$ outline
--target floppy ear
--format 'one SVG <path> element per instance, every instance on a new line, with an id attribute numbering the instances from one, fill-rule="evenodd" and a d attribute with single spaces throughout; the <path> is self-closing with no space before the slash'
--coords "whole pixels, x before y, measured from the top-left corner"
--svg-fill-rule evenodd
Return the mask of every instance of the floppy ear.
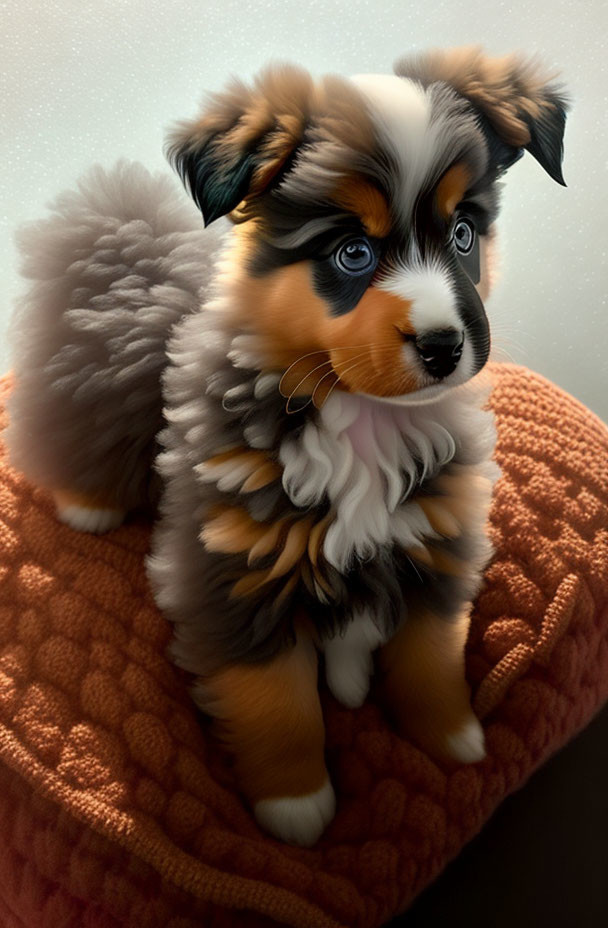
<path id="1" fill-rule="evenodd" d="M 234 76 L 223 92 L 210 94 L 200 116 L 195 119 L 178 123 L 168 135 L 166 153 L 203 215 L 205 226 L 234 209 L 244 199 L 258 195 L 283 173 L 301 140 L 308 122 L 313 93 L 313 80 L 306 70 L 290 64 L 275 63 L 268 66 L 256 77 L 251 88 Z"/>
<path id="2" fill-rule="evenodd" d="M 527 150 L 541 165 L 554 180 L 565 186 L 561 168 L 563 153 L 563 137 L 568 101 L 561 88 L 551 83 L 557 74 L 546 74 L 539 63 L 516 54 L 495 58 L 487 57 L 478 45 L 447 50 L 436 50 L 422 56 L 401 58 L 394 65 L 395 74 L 417 80 L 425 86 L 437 81 L 445 82 L 470 101 L 477 111 L 489 145 L 490 154 L 500 174 Z"/>

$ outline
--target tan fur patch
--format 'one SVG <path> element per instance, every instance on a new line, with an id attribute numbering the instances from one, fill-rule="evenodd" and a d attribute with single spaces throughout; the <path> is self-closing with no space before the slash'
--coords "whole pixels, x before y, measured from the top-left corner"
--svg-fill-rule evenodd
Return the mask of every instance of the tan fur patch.
<path id="1" fill-rule="evenodd" d="M 441 497 L 441 504 L 456 520 L 464 528 L 475 527 L 487 514 L 490 505 L 493 483 L 486 477 L 472 471 L 465 470 L 462 474 L 454 474 L 449 472 L 441 474 L 432 484 L 445 495 Z"/>
<path id="2" fill-rule="evenodd" d="M 311 642 L 300 633 L 296 646 L 266 664 L 229 666 L 200 681 L 195 691 L 195 698 L 200 707 L 216 719 L 217 734 L 234 753 L 237 773 L 241 786 L 251 801 L 275 797 L 307 795 L 320 789 L 327 777 L 324 759 L 324 727 L 317 689 L 317 655 Z"/>
<path id="3" fill-rule="evenodd" d="M 357 151 L 374 156 L 376 148 L 376 134 L 373 122 L 360 92 L 349 80 L 338 75 L 324 75 L 317 88 L 317 101 L 313 111 L 324 137 L 330 141 L 335 140 L 343 145 L 345 152 Z"/>
<path id="4" fill-rule="evenodd" d="M 457 618 L 451 620 L 443 619 L 430 612 L 409 616 L 393 638 L 379 650 L 379 665 L 382 675 L 381 685 L 387 705 L 396 718 L 400 730 L 421 744 L 435 755 L 448 756 L 447 737 L 462 727 L 471 717 L 469 690 L 464 673 L 464 649 L 470 621 L 468 605 Z"/>
<path id="5" fill-rule="evenodd" d="M 240 492 L 246 493 L 255 491 L 279 479 L 282 472 L 280 466 L 270 459 L 265 452 L 248 448 L 244 446 L 239 446 L 213 456 L 203 462 L 204 473 L 212 477 L 216 471 L 218 480 L 225 473 L 227 464 L 235 470 L 239 470 L 243 474 L 240 478 Z"/>
<path id="6" fill-rule="evenodd" d="M 273 461 L 266 458 L 243 484 L 241 487 L 241 493 L 249 493 L 260 489 L 280 479 L 282 472 L 281 468 Z"/>
<path id="7" fill-rule="evenodd" d="M 286 405 L 287 412 L 291 412 L 289 400 L 295 397 L 310 396 L 318 396 L 317 392 L 319 387 L 326 383 L 328 389 L 336 385 L 338 377 L 334 370 L 327 352 L 319 351 L 306 354 L 290 365 L 284 373 L 279 384 L 279 392 L 289 401 Z"/>
<path id="8" fill-rule="evenodd" d="M 385 198 L 375 186 L 361 176 L 355 175 L 342 180 L 332 197 L 338 205 L 360 217 L 368 234 L 375 237 L 383 238 L 387 236 L 391 229 L 391 219 L 388 205 Z"/>
<path id="9" fill-rule="evenodd" d="M 439 497 L 417 497 L 415 501 L 425 514 L 432 528 L 447 538 L 457 538 L 461 533 L 461 527 L 457 520 L 454 516 L 444 504 L 443 498 Z"/>
<path id="10" fill-rule="evenodd" d="M 117 511 L 122 511 L 112 493 L 107 490 L 97 493 L 87 494 L 75 491 L 67 490 L 55 490 L 51 493 L 58 509 L 64 509 L 70 506 L 77 506 L 90 509 L 113 509 Z"/>
<path id="11" fill-rule="evenodd" d="M 266 527 L 266 531 L 261 534 L 250 550 L 248 556 L 248 566 L 250 566 L 275 550 L 279 549 L 281 536 L 286 531 L 287 519 L 280 519 Z"/>
<path id="12" fill-rule="evenodd" d="M 266 367 L 286 371 L 279 387 L 284 397 L 314 394 L 315 405 L 320 407 L 333 388 L 385 396 L 405 394 L 419 388 L 417 372 L 405 368 L 402 350 L 404 336 L 416 334 L 409 317 L 411 303 L 375 287 L 368 288 L 355 308 L 342 316 L 332 317 L 325 301 L 312 290 L 310 262 L 302 261 L 273 271 L 262 278 L 245 278 L 235 283 L 236 304 L 239 320 L 247 326 L 255 306 L 256 329 L 260 339 L 261 363 Z"/>
<path id="13" fill-rule="evenodd" d="M 314 520 L 310 517 L 293 522 L 287 535 L 281 552 L 268 575 L 268 581 L 283 576 L 294 568 L 306 550 L 309 532 Z"/>
<path id="14" fill-rule="evenodd" d="M 320 591 L 324 597 L 332 597 L 332 589 L 323 575 L 321 547 L 325 532 L 332 518 L 328 516 L 315 524 L 312 516 L 298 517 L 284 517 L 273 522 L 257 522 L 243 508 L 221 505 L 211 507 L 206 522 L 199 536 L 207 550 L 227 554 L 247 554 L 247 567 L 252 567 L 263 558 L 275 553 L 274 563 L 269 568 L 247 571 L 232 586 L 229 598 L 240 598 L 253 595 L 268 584 L 284 577 L 284 582 L 276 592 L 277 603 L 294 589 L 298 580 L 302 579 L 311 593 L 316 594 Z"/>
<path id="15" fill-rule="evenodd" d="M 469 172 L 464 164 L 458 163 L 449 169 L 443 176 L 438 185 L 436 193 L 436 199 L 438 208 L 442 216 L 447 219 L 451 217 L 456 207 L 464 195 L 471 179 Z"/>
<path id="16" fill-rule="evenodd" d="M 341 386 L 353 392 L 364 392 L 381 396 L 406 394 L 419 386 L 416 372 L 406 369 L 403 358 L 403 336 L 415 334 L 410 318 L 410 303 L 397 296 L 371 286 L 363 295 L 356 307 L 350 312 L 338 317 L 326 319 L 324 323 L 324 343 L 330 346 L 330 356 L 334 368 L 340 376 Z M 353 346 L 346 351 L 339 350 L 342 345 Z"/>
<path id="17" fill-rule="evenodd" d="M 489 510 L 493 484 L 488 478 L 476 472 L 474 468 L 461 466 L 456 473 L 452 467 L 432 480 L 428 485 L 429 495 L 415 497 L 415 501 L 424 512 L 433 529 L 447 538 L 457 538 L 466 531 L 479 531 L 480 523 L 485 521 Z M 465 574 L 466 568 L 460 561 L 441 553 L 430 544 L 425 549 L 417 548 L 407 549 L 412 558 L 447 573 Z"/>
<path id="18" fill-rule="evenodd" d="M 465 577 L 469 571 L 469 565 L 465 562 L 455 557 L 442 549 L 428 543 L 424 547 L 423 545 L 410 547 L 404 549 L 409 557 L 432 570 L 452 576 Z"/>
<path id="19" fill-rule="evenodd" d="M 243 508 L 217 505 L 213 508 L 200 534 L 200 538 L 207 550 L 227 554 L 242 553 L 249 550 L 261 539 L 268 528 L 268 524 L 256 522 Z"/>

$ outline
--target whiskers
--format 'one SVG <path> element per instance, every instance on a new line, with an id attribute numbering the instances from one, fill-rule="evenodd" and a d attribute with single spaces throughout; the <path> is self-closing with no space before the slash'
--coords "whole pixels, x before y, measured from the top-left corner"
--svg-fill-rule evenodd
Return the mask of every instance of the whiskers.
<path id="1" fill-rule="evenodd" d="M 353 351 L 360 347 L 364 350 L 342 362 L 332 362 L 329 357 L 311 369 L 306 369 L 303 376 L 289 389 L 289 382 L 291 374 L 300 375 L 296 372 L 299 365 L 306 360 L 315 356 L 329 354 L 326 350 L 311 352 L 301 356 L 289 366 L 283 375 L 279 384 L 279 390 L 287 399 L 286 412 L 290 414 L 306 408 L 312 401 L 317 409 L 322 405 L 331 391 L 341 379 L 338 369 L 352 365 L 356 362 L 360 364 L 370 346 L 365 345 L 339 347 L 332 351 Z M 311 377 L 313 378 L 304 391 L 309 397 L 306 403 L 293 405 L 294 398 Z M 331 377 L 335 379 L 328 385 L 330 390 L 321 397 L 324 391 L 319 389 L 322 383 Z"/>
<path id="2" fill-rule="evenodd" d="M 535 337 L 533 333 L 526 330 L 519 321 L 500 313 L 495 310 L 490 320 L 491 336 L 491 343 L 490 360 L 499 361 L 508 361 L 512 363 L 527 363 L 534 352 Z"/>
<path id="3" fill-rule="evenodd" d="M 395 351 L 395 343 L 387 341 L 382 343 L 353 345 L 315 351 L 301 355 L 285 371 L 279 384 L 279 391 L 287 400 L 285 408 L 289 415 L 305 408 L 312 402 L 316 408 L 320 409 L 334 390 L 347 374 L 358 368 L 370 363 L 369 353 L 373 348 L 376 353 Z M 358 352 L 340 361 L 332 360 L 327 356 L 331 350 L 332 355 L 339 351 Z M 306 365 L 316 356 L 326 356 L 323 361 L 311 368 Z M 294 398 L 300 394 L 309 397 L 305 403 L 296 403 Z M 369 374 L 363 381 L 367 382 L 372 378 Z M 300 365 L 304 368 L 301 372 L 297 370 Z M 294 385 L 292 381 L 298 378 Z"/>

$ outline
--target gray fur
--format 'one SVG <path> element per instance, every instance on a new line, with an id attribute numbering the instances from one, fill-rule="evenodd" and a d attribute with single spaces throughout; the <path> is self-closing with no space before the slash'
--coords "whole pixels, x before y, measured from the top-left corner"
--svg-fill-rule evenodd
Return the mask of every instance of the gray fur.
<path id="1" fill-rule="evenodd" d="M 112 487 L 115 505 L 128 510 L 158 497 L 158 480 L 152 477 L 151 464 L 156 450 L 155 437 L 162 423 L 160 376 L 166 363 L 165 342 L 174 323 L 199 308 L 198 288 L 209 284 L 223 225 L 204 232 L 199 214 L 169 175 L 152 175 L 140 164 L 122 161 L 109 171 L 95 165 L 79 182 L 77 191 L 64 192 L 51 205 L 50 217 L 23 227 L 18 236 L 23 272 L 30 285 L 19 301 L 9 332 L 16 386 L 9 400 L 10 425 L 5 435 L 13 465 L 42 487 L 91 493 Z"/>

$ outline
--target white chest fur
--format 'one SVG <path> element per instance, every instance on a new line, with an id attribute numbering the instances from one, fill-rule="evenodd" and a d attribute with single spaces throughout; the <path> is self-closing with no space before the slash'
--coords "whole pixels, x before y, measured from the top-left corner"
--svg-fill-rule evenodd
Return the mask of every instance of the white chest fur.
<path id="1" fill-rule="evenodd" d="M 323 552 L 327 561 L 344 573 L 356 558 L 370 559 L 382 545 L 398 540 L 405 546 L 414 545 L 435 534 L 419 506 L 406 499 L 416 484 L 436 473 L 458 453 L 458 457 L 471 464 L 481 463 L 491 456 L 495 438 L 491 414 L 481 409 L 488 390 L 473 383 L 454 389 L 437 401 L 423 405 L 404 406 L 370 397 L 335 391 L 328 399 L 316 418 L 309 421 L 298 437 L 285 439 L 280 448 L 284 488 L 293 503 L 302 508 L 319 504 L 326 497 L 336 515 L 325 537 Z"/>

